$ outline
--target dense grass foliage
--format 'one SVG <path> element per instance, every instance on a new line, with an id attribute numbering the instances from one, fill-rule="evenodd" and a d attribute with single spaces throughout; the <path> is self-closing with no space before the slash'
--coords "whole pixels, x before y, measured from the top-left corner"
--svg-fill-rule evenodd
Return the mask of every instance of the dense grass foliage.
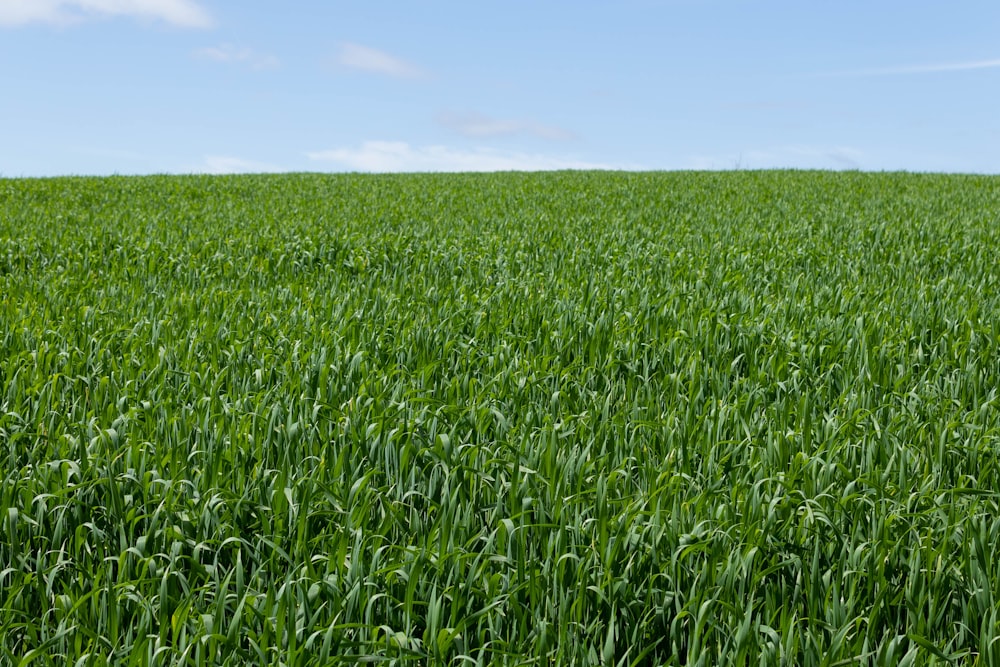
<path id="1" fill-rule="evenodd" d="M 694 665 L 1000 664 L 1000 182 L 1000 178 L 890 174 L 753 172 L 716 174 L 557 173 L 484 175 L 171 177 L 0 181 L 0 663 L 68 665 L 331 665 L 368 656 L 401 664 Z"/>

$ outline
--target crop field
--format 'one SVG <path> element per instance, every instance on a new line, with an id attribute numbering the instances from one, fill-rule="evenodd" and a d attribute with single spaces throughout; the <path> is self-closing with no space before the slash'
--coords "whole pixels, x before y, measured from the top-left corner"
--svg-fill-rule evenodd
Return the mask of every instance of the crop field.
<path id="1" fill-rule="evenodd" d="M 0 180 L 0 665 L 416 665 L 998 665 L 1000 653 L 1000 177 L 769 171 L 717 173 L 558 172 L 531 174 L 131 177 Z"/>

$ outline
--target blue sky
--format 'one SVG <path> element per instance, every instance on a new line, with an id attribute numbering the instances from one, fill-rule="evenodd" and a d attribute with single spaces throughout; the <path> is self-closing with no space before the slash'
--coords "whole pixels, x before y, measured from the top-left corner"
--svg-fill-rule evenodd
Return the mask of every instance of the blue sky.
<path id="1" fill-rule="evenodd" d="M 0 175 L 9 177 L 73 174 L 299 171 L 429 171 L 584 168 L 655 169 L 809 168 L 1000 173 L 1000 2 L 986 1 L 661 0 L 452 2 L 201 0 L 0 0 Z"/>

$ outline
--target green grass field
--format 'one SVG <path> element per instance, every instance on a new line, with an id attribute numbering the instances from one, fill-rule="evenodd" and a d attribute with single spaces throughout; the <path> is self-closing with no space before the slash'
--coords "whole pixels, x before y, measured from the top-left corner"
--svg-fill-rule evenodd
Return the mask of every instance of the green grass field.
<path id="1" fill-rule="evenodd" d="M 565 173 L 485 175 L 160 177 L 0 181 L 0 665 L 324 665 L 357 663 L 479 665 L 998 665 L 1000 654 L 1000 177 L 805 172 Z"/>

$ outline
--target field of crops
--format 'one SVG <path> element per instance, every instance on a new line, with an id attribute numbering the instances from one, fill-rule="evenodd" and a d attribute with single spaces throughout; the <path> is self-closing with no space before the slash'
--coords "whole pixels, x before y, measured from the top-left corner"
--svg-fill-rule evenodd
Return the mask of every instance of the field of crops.
<path id="1" fill-rule="evenodd" d="M 1000 177 L 805 172 L 569 173 L 532 174 L 170 177 L 0 181 L 0 665 L 328 665 L 368 659 L 391 664 L 692 665 L 1000 665 Z"/>

